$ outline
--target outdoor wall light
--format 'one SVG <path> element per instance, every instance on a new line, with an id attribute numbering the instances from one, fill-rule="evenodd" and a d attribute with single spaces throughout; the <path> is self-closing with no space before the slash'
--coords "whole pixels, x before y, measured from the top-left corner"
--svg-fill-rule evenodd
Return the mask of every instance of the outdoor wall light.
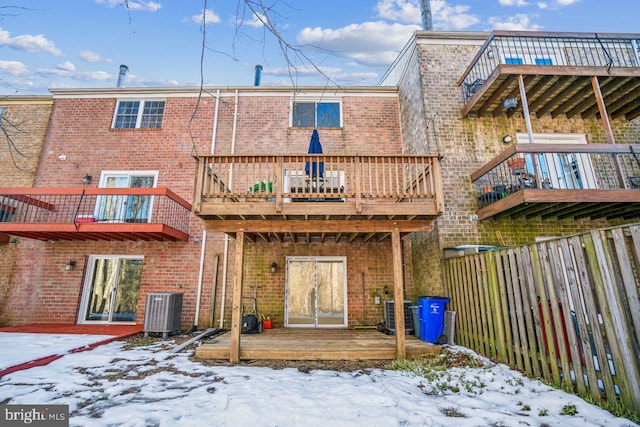
<path id="1" fill-rule="evenodd" d="M 504 144 L 508 144 L 512 142 L 513 140 L 512 136 L 510 135 L 506 135 L 504 136 L 503 136 L 502 140 Z"/>
<path id="2" fill-rule="evenodd" d="M 503 105 L 507 112 L 512 112 L 516 109 L 517 103 L 517 99 L 514 97 L 510 97 L 503 100 Z"/>
<path id="3" fill-rule="evenodd" d="M 486 54 L 489 59 L 493 59 L 494 57 L 494 53 L 492 49 L 488 49 Z"/>
<path id="4" fill-rule="evenodd" d="M 87 174 L 84 176 L 83 176 L 82 180 L 84 184 L 90 184 L 92 181 L 92 176 Z"/>
<path id="5" fill-rule="evenodd" d="M 384 286 L 383 291 L 384 295 L 388 295 L 389 293 L 389 291 L 388 286 Z"/>
<path id="6" fill-rule="evenodd" d="M 277 268 L 277 264 L 274 262 L 272 262 L 270 266 L 270 269 L 271 273 L 275 273 Z"/>
<path id="7" fill-rule="evenodd" d="M 76 262 L 75 260 L 71 260 L 67 262 L 65 266 L 65 270 L 69 271 L 75 268 L 76 264 Z"/>

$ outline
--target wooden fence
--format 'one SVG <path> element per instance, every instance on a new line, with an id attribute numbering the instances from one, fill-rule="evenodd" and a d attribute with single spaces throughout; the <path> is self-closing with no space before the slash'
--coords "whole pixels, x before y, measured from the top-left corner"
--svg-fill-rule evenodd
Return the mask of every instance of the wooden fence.
<path id="1" fill-rule="evenodd" d="M 639 300 L 640 276 L 640 224 L 597 230 L 574 236 L 518 247 L 487 252 L 445 260 L 445 287 L 451 299 L 449 308 L 457 312 L 455 342 L 554 385 L 582 395 L 589 395 L 597 402 L 608 402 L 621 405 L 636 414 L 640 413 L 640 304 Z"/>

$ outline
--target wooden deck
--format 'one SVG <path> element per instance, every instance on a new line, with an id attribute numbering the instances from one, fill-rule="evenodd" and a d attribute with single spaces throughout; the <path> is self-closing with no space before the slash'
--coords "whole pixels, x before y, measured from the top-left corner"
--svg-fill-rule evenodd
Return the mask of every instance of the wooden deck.
<path id="1" fill-rule="evenodd" d="M 241 334 L 240 359 L 245 360 L 390 360 L 396 359 L 396 336 L 386 335 L 376 330 L 314 329 L 304 329 L 280 328 L 265 331 L 261 334 L 249 335 Z M 196 349 L 195 357 L 206 359 L 230 359 L 230 333 L 225 333 Z M 413 336 L 406 336 L 406 351 L 408 359 L 418 359 L 423 357 L 440 353 L 440 346 L 420 340 Z"/>

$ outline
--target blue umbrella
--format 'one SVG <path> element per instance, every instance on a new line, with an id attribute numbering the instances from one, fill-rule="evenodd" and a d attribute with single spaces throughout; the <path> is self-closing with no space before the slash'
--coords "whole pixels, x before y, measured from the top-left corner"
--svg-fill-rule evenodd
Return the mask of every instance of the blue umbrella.
<path id="1" fill-rule="evenodd" d="M 311 178 L 322 177 L 324 173 L 324 162 L 306 162 L 305 167 L 305 174 L 311 177 Z M 312 134 L 308 150 L 308 154 L 322 154 L 322 148 L 317 130 L 314 130 Z"/>

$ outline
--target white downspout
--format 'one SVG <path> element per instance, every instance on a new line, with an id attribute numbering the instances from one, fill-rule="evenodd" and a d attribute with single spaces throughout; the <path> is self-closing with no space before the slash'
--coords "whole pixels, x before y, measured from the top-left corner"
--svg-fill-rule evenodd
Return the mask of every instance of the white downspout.
<path id="1" fill-rule="evenodd" d="M 206 242 L 207 234 L 206 230 L 203 230 L 202 235 L 201 247 L 200 266 L 199 270 L 198 283 L 196 305 L 194 324 L 194 327 L 197 329 L 198 324 L 200 307 L 202 287 L 203 282 L 204 264 L 205 255 L 206 249 Z"/>
<path id="2" fill-rule="evenodd" d="M 199 321 L 199 316 L 201 301 L 201 297 L 203 282 L 204 270 L 204 266 L 206 250 L 207 234 L 206 230 L 203 230 L 202 234 L 200 263 L 198 280 L 197 293 L 196 306 L 194 324 L 197 328 Z M 212 138 L 211 153 L 213 154 L 215 150 L 215 146 L 217 130 L 219 99 L 220 90 L 218 89 L 216 98 L 214 120 Z"/>
<path id="3" fill-rule="evenodd" d="M 222 280 L 222 285 L 220 309 L 219 326 L 220 330 L 224 328 L 224 316 L 226 293 L 226 281 L 227 277 L 229 238 L 227 234 L 225 234 L 224 246 Z M 237 128 L 238 106 L 238 100 L 239 92 L 237 88 L 235 91 L 234 106 L 233 128 L 232 130 L 231 155 L 235 154 L 236 132 Z M 229 170 L 228 181 L 231 184 L 233 176 L 233 170 L 231 166 Z"/>

